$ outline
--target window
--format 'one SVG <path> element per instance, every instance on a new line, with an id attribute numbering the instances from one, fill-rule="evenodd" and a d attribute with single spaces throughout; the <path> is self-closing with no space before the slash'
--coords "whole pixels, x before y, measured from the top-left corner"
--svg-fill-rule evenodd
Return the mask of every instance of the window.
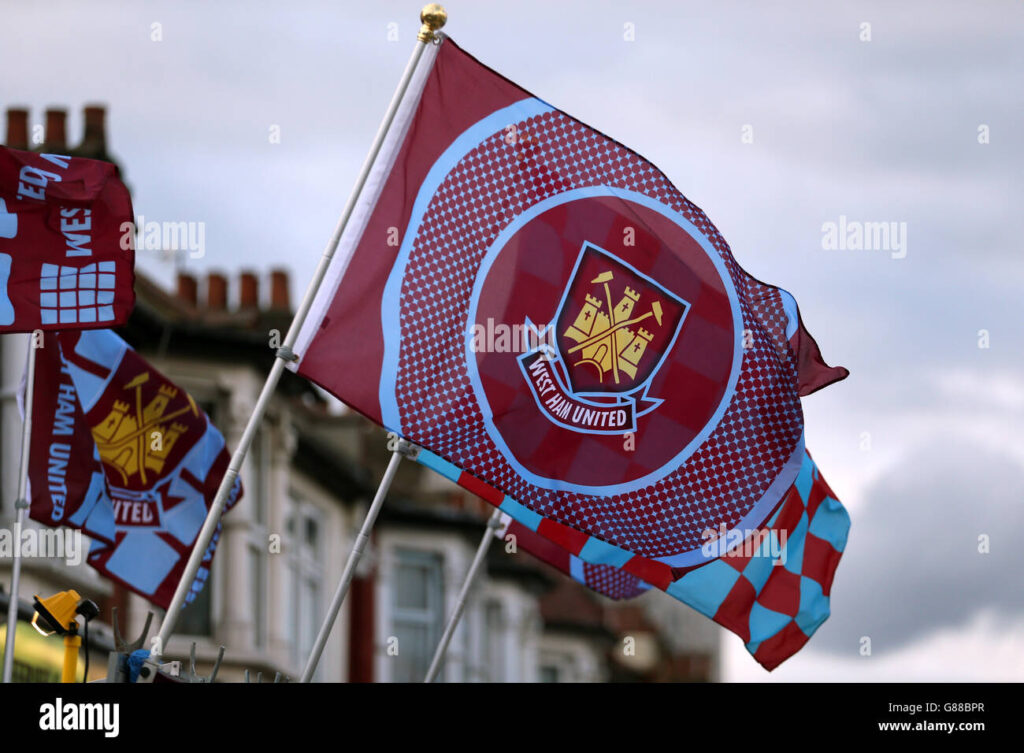
<path id="1" fill-rule="evenodd" d="M 253 517 L 256 523 L 265 527 L 267 523 L 271 482 L 270 472 L 271 460 L 270 437 L 268 430 L 260 428 L 254 438 L 250 451 L 252 467 L 251 477 L 256 488 L 252 491 L 253 505 Z"/>
<path id="2" fill-rule="evenodd" d="M 442 633 L 444 616 L 443 559 L 439 554 L 408 549 L 398 549 L 395 553 L 396 560 L 393 595 L 391 635 L 398 639 L 398 655 L 394 657 L 392 682 L 422 682 Z"/>
<path id="3" fill-rule="evenodd" d="M 293 510 L 287 521 L 287 537 L 286 548 L 288 564 L 288 583 L 289 605 L 288 638 L 292 648 L 293 664 L 303 667 L 313 646 L 323 615 L 322 591 L 324 554 L 323 549 L 322 521 L 319 510 L 312 504 L 293 498 Z M 321 662 L 313 679 L 318 680 L 324 667 Z"/>
<path id="4" fill-rule="evenodd" d="M 253 628 L 253 642 L 258 649 L 265 645 L 265 614 L 264 603 L 266 560 L 266 548 L 257 544 L 249 544 L 248 549 L 249 571 L 249 587 L 250 591 L 249 602 L 254 623 Z"/>
<path id="5" fill-rule="evenodd" d="M 571 654 L 563 652 L 544 652 L 541 658 L 539 670 L 539 681 L 544 682 L 579 682 L 579 674 L 575 657 Z"/>
<path id="6" fill-rule="evenodd" d="M 221 529 L 212 567 L 207 577 L 206 582 L 199 594 L 181 612 L 177 622 L 176 632 L 189 636 L 214 638 L 214 592 L 218 590 L 216 581 L 223 583 L 223 572 L 227 567 L 224 551 L 223 530 Z M 194 385 L 188 385 L 188 393 L 201 396 L 195 399 L 198 406 L 208 417 L 211 423 L 216 426 L 220 402 L 214 399 L 204 399 L 202 387 L 197 389 Z"/>
<path id="7" fill-rule="evenodd" d="M 213 633 L 212 616 L 212 593 L 214 589 L 213 578 L 209 576 L 203 588 L 190 604 L 183 609 L 179 616 L 176 631 L 184 635 L 207 637 L 212 637 Z M 214 556 L 214 568 L 215 570 L 218 557 Z"/>
<path id="8" fill-rule="evenodd" d="M 505 655 L 503 642 L 504 636 L 504 619 L 503 606 L 500 601 L 492 600 L 486 603 L 484 607 L 484 622 L 482 668 L 484 679 L 491 682 L 505 682 Z"/>
<path id="9" fill-rule="evenodd" d="M 266 588 L 268 567 L 268 529 L 267 525 L 270 489 L 270 464 L 269 433 L 261 428 L 254 437 L 251 449 L 249 485 L 245 490 L 246 495 L 252 499 L 249 524 L 247 528 L 247 558 L 250 612 L 253 622 L 252 638 L 255 649 L 263 648 L 266 644 L 267 620 Z"/>

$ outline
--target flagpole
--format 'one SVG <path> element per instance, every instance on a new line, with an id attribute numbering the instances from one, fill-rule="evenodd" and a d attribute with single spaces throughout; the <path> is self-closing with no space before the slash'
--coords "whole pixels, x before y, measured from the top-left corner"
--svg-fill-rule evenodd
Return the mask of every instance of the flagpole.
<path id="1" fill-rule="evenodd" d="M 440 671 L 446 651 L 463 614 L 471 587 L 485 559 L 486 555 L 495 536 L 495 531 L 500 527 L 501 513 L 500 509 L 495 509 L 488 521 L 477 551 L 457 598 L 456 606 L 449 619 L 434 655 L 423 683 L 432 683 Z"/>
<path id="2" fill-rule="evenodd" d="M 311 682 L 324 649 L 351 584 L 356 569 L 360 561 L 380 510 L 386 497 L 401 460 L 405 456 L 415 459 L 419 448 L 406 440 L 399 439 L 373 500 L 367 512 L 360 530 L 356 538 L 328 610 L 307 661 L 300 682 L 305 683 Z"/>
<path id="3" fill-rule="evenodd" d="M 27 498 L 28 467 L 31 438 L 36 356 L 35 333 L 29 333 L 21 452 L 17 495 L 15 504 L 16 512 L 14 528 L 14 540 L 11 583 L 9 595 L 7 628 L 2 676 L 3 683 L 10 683 L 12 676 L 18 610 L 21 567 L 21 535 L 24 522 L 25 512 L 29 505 Z"/>
<path id="4" fill-rule="evenodd" d="M 185 599 L 216 529 L 228 496 L 243 463 L 250 445 L 287 363 L 297 359 L 292 349 L 327 271 L 347 224 L 382 146 L 426 46 L 434 41 L 436 32 L 446 22 L 446 13 L 440 5 L 431 4 L 424 7 L 420 16 L 422 23 L 415 47 L 357 179 L 353 190 L 292 321 L 282 346 L 277 350 L 274 363 L 232 457 L 162 622 L 158 635 L 154 638 L 149 657 L 140 672 L 139 681 L 148 683 L 153 680 Z"/>

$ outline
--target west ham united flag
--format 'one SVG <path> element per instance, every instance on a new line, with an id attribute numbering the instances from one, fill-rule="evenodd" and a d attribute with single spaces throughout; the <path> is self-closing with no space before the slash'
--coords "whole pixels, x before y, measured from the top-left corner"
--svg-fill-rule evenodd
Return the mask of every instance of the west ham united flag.
<path id="1" fill-rule="evenodd" d="M 516 554 L 521 550 L 549 565 L 581 584 L 611 599 L 620 600 L 632 598 L 650 590 L 650 585 L 623 569 L 607 564 L 594 564 L 587 562 L 558 543 L 541 535 L 514 519 L 507 512 L 500 515 L 500 523 L 495 532 L 496 537 L 514 546 L 506 550 Z M 429 451 L 421 449 L 416 456 L 417 461 L 422 465 L 445 475 L 467 490 L 487 500 L 503 500 L 504 495 L 471 475 L 460 471 Z"/>
<path id="2" fill-rule="evenodd" d="M 497 534 L 503 539 L 516 541 L 516 549 L 521 549 L 589 588 L 609 598 L 620 600 L 635 597 L 645 592 L 651 587 L 622 569 L 607 565 L 594 565 L 586 562 L 556 544 L 532 531 L 506 514 L 502 516 L 502 525 Z"/>
<path id="3" fill-rule="evenodd" d="M 66 330 L 117 326 L 126 320 L 134 304 L 134 271 L 133 220 L 130 196 L 112 163 L 54 154 L 39 154 L 0 147 L 0 332 L 23 332 L 37 329 Z"/>
<path id="4" fill-rule="evenodd" d="M 429 450 L 424 462 L 498 506 L 517 522 L 587 565 L 611 567 L 676 596 L 741 636 L 754 657 L 770 670 L 800 648 L 829 614 L 830 585 L 850 522 L 805 449 L 800 397 L 846 376 L 845 369 L 827 366 L 803 325 L 792 295 L 746 274 L 711 221 L 643 157 L 514 85 L 447 40 L 426 50 L 296 344 L 295 369 L 373 420 Z"/>
<path id="5" fill-rule="evenodd" d="M 169 381 L 110 330 L 89 330 L 78 333 L 48 334 L 37 356 L 29 469 L 31 517 L 45 525 L 78 527 L 94 541 L 87 560 L 94 568 L 166 610 L 230 459 L 223 437 L 189 394 Z M 186 599 L 189 603 L 207 580 L 220 530 L 219 526 Z M 242 496 L 241 483 L 237 479 L 228 500 L 228 509 Z"/>

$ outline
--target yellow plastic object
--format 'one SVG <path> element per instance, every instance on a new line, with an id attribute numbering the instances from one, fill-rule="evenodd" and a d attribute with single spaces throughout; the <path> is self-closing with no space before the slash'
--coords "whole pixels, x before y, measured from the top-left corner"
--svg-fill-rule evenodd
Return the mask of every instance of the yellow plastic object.
<path id="1" fill-rule="evenodd" d="M 43 635 L 51 635 L 56 632 L 62 635 L 69 630 L 76 631 L 78 625 L 71 626 L 75 621 L 76 610 L 81 600 L 81 596 L 75 590 L 67 590 L 42 600 L 36 594 L 35 599 L 36 613 L 33 618 L 32 625 Z M 44 631 L 38 624 L 39 619 L 50 632 Z"/>
<path id="2" fill-rule="evenodd" d="M 63 683 L 75 683 L 77 680 L 77 667 L 79 651 L 82 643 L 81 637 L 76 633 L 69 633 L 64 636 L 64 656 L 61 681 Z"/>

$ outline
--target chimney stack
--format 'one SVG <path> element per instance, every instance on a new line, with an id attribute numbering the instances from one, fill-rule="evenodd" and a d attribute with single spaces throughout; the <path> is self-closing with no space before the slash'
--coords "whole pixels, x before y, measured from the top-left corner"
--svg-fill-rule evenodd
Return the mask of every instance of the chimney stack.
<path id="1" fill-rule="evenodd" d="M 66 151 L 67 144 L 66 135 L 66 110 L 55 108 L 48 108 L 46 112 L 45 137 L 44 150 L 51 151 L 62 152 Z"/>
<path id="2" fill-rule="evenodd" d="M 271 270 L 271 292 L 270 307 L 272 310 L 285 311 L 290 311 L 289 279 L 287 270 L 279 269 Z"/>
<path id="3" fill-rule="evenodd" d="M 226 310 L 227 306 L 228 288 L 228 283 L 227 279 L 224 275 L 217 273 L 209 273 L 207 277 L 207 307 L 211 310 Z"/>
<path id="4" fill-rule="evenodd" d="M 178 298 L 193 307 L 198 306 L 198 282 L 195 276 L 184 272 L 179 272 L 177 276 L 177 294 Z"/>
<path id="5" fill-rule="evenodd" d="M 243 271 L 240 276 L 240 287 L 239 308 L 243 310 L 251 310 L 259 308 L 259 283 L 257 275 L 251 271 Z"/>
<path id="6" fill-rule="evenodd" d="M 89 105 L 84 108 L 84 135 L 80 150 L 91 157 L 95 156 L 98 158 L 106 155 L 105 124 L 105 107 L 98 105 Z"/>
<path id="7" fill-rule="evenodd" d="M 24 150 L 28 150 L 28 110 L 23 108 L 8 108 L 7 113 L 7 121 L 6 146 L 16 149 Z"/>

